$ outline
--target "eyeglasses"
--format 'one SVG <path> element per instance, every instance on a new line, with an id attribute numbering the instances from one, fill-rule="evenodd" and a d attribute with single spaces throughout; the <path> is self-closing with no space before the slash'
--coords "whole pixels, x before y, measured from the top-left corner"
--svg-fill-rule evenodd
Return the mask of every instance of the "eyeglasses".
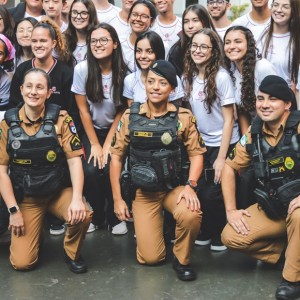
<path id="1" fill-rule="evenodd" d="M 194 43 L 191 46 L 191 51 L 193 52 L 197 51 L 198 47 L 203 54 L 207 53 L 210 48 L 213 48 L 205 44 L 198 45 Z"/>
<path id="2" fill-rule="evenodd" d="M 145 22 L 149 20 L 150 18 L 151 20 L 151 17 L 145 14 L 139 14 L 134 12 L 132 13 L 131 13 L 130 17 L 132 20 L 136 20 L 139 16 L 141 20 L 141 21 Z"/>
<path id="3" fill-rule="evenodd" d="M 92 46 L 96 46 L 99 41 L 100 43 L 100 45 L 105 46 L 108 42 L 108 41 L 112 40 L 112 39 L 105 37 L 100 37 L 102 38 L 96 39 L 94 38 L 90 40 L 90 45 Z"/>
<path id="4" fill-rule="evenodd" d="M 223 0 L 216 0 L 212 1 L 208 1 L 207 4 L 207 5 L 212 6 L 214 5 L 221 6 L 223 5 L 225 1 Z"/>
<path id="5" fill-rule="evenodd" d="M 72 10 L 71 13 L 71 17 L 74 18 L 78 17 L 78 15 L 84 20 L 88 18 L 89 16 L 89 12 L 87 11 L 83 11 L 79 12 L 76 10 Z"/>

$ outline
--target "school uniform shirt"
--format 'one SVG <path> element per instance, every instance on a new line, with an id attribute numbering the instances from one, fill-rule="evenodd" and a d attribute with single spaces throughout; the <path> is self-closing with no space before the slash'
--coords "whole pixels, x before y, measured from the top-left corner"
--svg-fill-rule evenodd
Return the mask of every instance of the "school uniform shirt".
<path id="1" fill-rule="evenodd" d="M 171 48 L 179 39 L 179 34 L 182 30 L 182 19 L 176 16 L 176 18 L 174 22 L 170 24 L 164 24 L 159 21 L 159 17 L 156 18 L 154 23 L 152 27 L 151 26 L 151 31 L 153 31 L 157 33 L 162 39 L 166 49 L 166 58 Z"/>
<path id="2" fill-rule="evenodd" d="M 129 34 L 131 30 L 129 23 L 120 18 L 119 12 L 109 23 L 110 25 L 114 27 L 117 32 L 118 36 L 121 37 L 121 36 Z"/>
<path id="3" fill-rule="evenodd" d="M 70 90 L 71 89 L 73 74 L 73 69 L 64 63 L 59 61 L 54 58 L 52 68 L 47 72 L 51 79 L 51 85 L 52 93 L 50 97 L 47 101 L 49 101 L 60 106 L 62 110 L 66 110 L 70 112 L 72 105 L 74 101 L 73 96 Z M 35 67 L 35 57 L 33 59 L 25 62 L 19 65 L 16 70 L 12 79 L 10 91 L 9 107 L 16 107 L 19 103 L 23 102 L 23 98 L 21 94 L 20 87 L 23 81 L 24 75 L 28 70 Z"/>
<path id="4" fill-rule="evenodd" d="M 5 110 L 6 110 L 9 100 L 10 92 L 11 80 L 7 72 L 5 71 L 0 67 L 0 111 Z"/>
<path id="5" fill-rule="evenodd" d="M 216 76 L 217 97 L 211 107 L 211 113 L 208 112 L 204 104 L 205 96 L 204 89 L 205 81 L 196 76 L 193 82 L 193 87 L 191 96 L 189 100 L 194 116 L 195 114 L 198 129 L 201 134 L 206 146 L 215 147 L 219 147 L 221 144 L 224 121 L 221 108 L 226 105 L 231 105 L 235 104 L 234 90 L 231 78 L 228 72 L 221 67 Z M 235 121 L 233 128 L 230 144 L 236 143 L 239 139 L 238 125 Z"/>
<path id="6" fill-rule="evenodd" d="M 88 99 L 87 100 L 89 106 L 93 124 L 95 128 L 100 129 L 108 129 L 113 122 L 117 111 L 117 107 L 114 102 L 112 96 L 112 74 L 107 75 L 102 75 L 102 80 L 103 90 L 105 98 L 102 102 L 93 102 Z M 74 73 L 73 83 L 71 89 L 73 93 L 86 96 L 86 85 L 88 74 L 88 68 L 87 61 L 83 61 L 75 66 Z"/>
<path id="7" fill-rule="evenodd" d="M 123 56 L 124 60 L 130 71 L 131 72 L 135 72 L 137 69 L 135 61 L 134 45 L 130 42 L 130 33 L 127 34 L 120 37 L 119 36 L 121 46 L 122 48 Z"/>
<path id="8" fill-rule="evenodd" d="M 263 58 L 264 59 L 257 60 L 255 67 L 254 75 L 255 93 L 257 95 L 259 88 L 260 85 L 262 81 L 266 76 L 271 75 L 277 75 L 275 67 L 267 60 Z M 241 86 L 243 78 L 242 76 L 238 70 L 235 66 L 233 66 L 232 70 L 235 78 L 235 95 L 236 103 L 239 107 L 241 104 Z"/>
<path id="9" fill-rule="evenodd" d="M 81 62 L 85 60 L 86 60 L 87 56 L 87 45 L 86 43 L 82 44 L 77 43 L 76 46 L 75 50 L 73 52 L 73 57 L 75 61 L 75 65 L 76 65 Z"/>
<path id="10" fill-rule="evenodd" d="M 98 20 L 100 23 L 103 22 L 110 24 L 110 21 L 117 15 L 118 15 L 121 9 L 111 4 L 110 4 L 108 8 L 103 10 L 97 9 L 96 11 Z"/>
<path id="11" fill-rule="evenodd" d="M 282 77 L 288 84 L 291 87 L 291 74 L 289 70 L 289 56 L 292 61 L 292 53 L 291 49 L 289 45 L 290 37 L 290 32 L 283 34 L 273 34 L 270 43 L 269 47 L 266 53 L 266 59 L 272 63 L 276 70 L 278 76 Z M 258 39 L 257 46 L 262 54 L 263 46 L 265 43 L 265 37 Z"/>
<path id="12" fill-rule="evenodd" d="M 147 99 L 146 90 L 144 83 L 143 83 L 141 78 L 142 74 L 140 69 L 137 69 L 137 71 L 126 76 L 125 78 L 124 85 L 124 89 L 123 96 L 136 102 L 144 103 Z M 177 81 L 178 85 L 175 90 L 171 93 L 169 97 L 169 101 L 173 101 L 178 99 L 183 98 L 184 94 L 182 83 L 178 76 L 177 77 Z"/>
<path id="13" fill-rule="evenodd" d="M 232 24 L 226 27 L 220 28 L 216 28 L 215 26 L 215 29 L 222 41 L 223 43 L 224 41 L 224 37 L 227 30 L 229 28 L 233 25 Z"/>

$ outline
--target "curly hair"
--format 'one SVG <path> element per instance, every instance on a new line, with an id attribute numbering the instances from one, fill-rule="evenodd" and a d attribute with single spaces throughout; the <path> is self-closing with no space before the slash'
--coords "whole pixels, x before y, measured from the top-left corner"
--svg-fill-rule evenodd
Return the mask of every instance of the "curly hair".
<path id="1" fill-rule="evenodd" d="M 238 109 L 244 110 L 250 112 L 255 110 L 256 97 L 255 92 L 255 68 L 257 59 L 262 57 L 258 53 L 254 37 L 252 33 L 248 28 L 241 26 L 231 26 L 226 32 L 224 36 L 224 45 L 226 45 L 226 37 L 229 32 L 236 31 L 240 31 L 245 37 L 247 44 L 247 50 L 242 62 L 242 67 L 241 98 L 241 105 Z M 232 63 L 226 55 L 224 59 L 225 66 L 231 77 L 235 86 L 236 80 L 233 74 Z"/>
<path id="2" fill-rule="evenodd" d="M 71 55 L 66 46 L 65 40 L 64 37 L 61 32 L 60 29 L 56 23 L 48 17 L 44 16 L 34 27 L 33 31 L 37 28 L 43 28 L 48 30 L 52 40 L 56 40 L 58 42 L 57 43 L 54 49 L 58 55 L 58 59 L 61 61 L 69 64 Z"/>
<path id="3" fill-rule="evenodd" d="M 300 38 L 299 34 L 300 22 L 300 0 L 290 0 L 291 12 L 291 16 L 289 22 L 289 26 L 290 38 L 288 48 L 292 50 L 287 54 L 289 55 L 288 60 L 289 71 L 291 74 L 291 80 L 297 84 L 298 80 L 298 76 L 300 60 Z M 272 43 L 272 38 L 274 30 L 274 21 L 271 15 L 271 22 L 269 28 L 265 31 L 260 40 L 263 40 L 265 37 L 265 44 L 264 42 L 262 53 L 264 58 L 268 58 L 267 57 L 269 47 Z M 272 5 L 273 7 L 274 0 L 272 0 Z"/>
<path id="4" fill-rule="evenodd" d="M 92 28 L 88 35 L 87 39 L 88 43 L 87 56 L 88 74 L 86 86 L 86 94 L 89 100 L 94 103 L 98 102 L 102 103 L 105 98 L 103 90 L 102 81 L 102 76 L 99 76 L 102 72 L 99 62 L 93 55 L 90 44 L 91 36 L 94 31 L 100 28 L 107 30 L 112 38 L 112 42 L 117 44 L 117 48 L 113 50 L 111 59 L 112 63 L 112 98 L 114 102 L 117 106 L 123 106 L 123 97 L 124 79 L 128 71 L 128 68 L 124 61 L 121 47 L 117 32 L 112 26 L 106 23 L 101 23 Z"/>
<path id="5" fill-rule="evenodd" d="M 194 77 L 198 75 L 198 70 L 196 65 L 192 58 L 190 47 L 195 36 L 201 34 L 205 35 L 209 37 L 212 45 L 211 56 L 207 63 L 205 67 L 204 78 L 204 91 L 205 95 L 204 104 L 207 111 L 211 114 L 211 109 L 214 102 L 218 99 L 216 81 L 216 76 L 222 64 L 222 49 L 220 45 L 220 39 L 216 32 L 209 28 L 203 28 L 192 36 L 189 46 L 184 58 L 184 65 L 183 80 L 185 84 L 187 93 L 186 98 L 188 100 L 191 96 L 193 85 Z"/>
<path id="6" fill-rule="evenodd" d="M 74 0 L 72 4 L 71 3 L 70 12 L 68 18 L 69 22 L 67 30 L 64 33 L 67 47 L 69 52 L 73 53 L 76 48 L 78 39 L 77 37 L 76 30 L 72 22 L 71 12 L 75 3 L 82 3 L 86 8 L 88 12 L 89 16 L 89 19 L 87 27 L 83 29 L 86 34 L 99 23 L 97 16 L 97 14 L 96 9 L 92 0 Z M 73 59 L 75 59 L 74 56 Z"/>

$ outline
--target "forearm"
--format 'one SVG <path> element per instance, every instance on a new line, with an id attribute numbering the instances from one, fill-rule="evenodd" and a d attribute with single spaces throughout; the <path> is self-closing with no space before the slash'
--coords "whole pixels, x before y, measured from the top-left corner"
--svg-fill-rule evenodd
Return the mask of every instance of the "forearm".
<path id="1" fill-rule="evenodd" d="M 222 172 L 222 181 L 221 179 L 222 185 L 222 190 L 224 201 L 226 212 L 237 209 L 236 202 L 236 197 L 235 190 L 236 192 L 235 181 L 235 174 L 234 169 L 232 169 L 229 165 L 225 164 L 223 169 Z"/>
<path id="2" fill-rule="evenodd" d="M 11 180 L 7 172 L 3 171 L 3 173 L 1 170 L 0 178 L 0 192 L 3 199 L 5 203 L 8 208 L 13 206 L 17 205 L 17 202 L 15 197 Z M 4 167 L 5 170 L 5 167 L 0 165 L 0 169 L 1 169 Z"/>
<path id="3" fill-rule="evenodd" d="M 107 144 L 107 142 L 110 146 L 111 144 L 111 142 L 116 131 L 120 120 L 123 113 L 123 111 L 121 111 L 117 113 L 113 122 L 109 131 L 105 140 L 105 144 Z"/>
<path id="4" fill-rule="evenodd" d="M 198 181 L 203 170 L 203 155 L 198 155 L 190 157 L 189 158 L 190 162 L 189 179 L 193 180 Z"/>
<path id="5" fill-rule="evenodd" d="M 71 179 L 73 192 L 73 199 L 82 199 L 83 191 L 84 176 L 81 158 L 79 157 L 75 157 L 67 160 L 70 172 Z"/>
<path id="6" fill-rule="evenodd" d="M 80 110 L 80 117 L 86 134 L 91 145 L 95 145 L 100 144 L 94 128 L 91 116 L 88 112 L 81 112 Z"/>
<path id="7" fill-rule="evenodd" d="M 234 121 L 233 115 L 232 114 L 232 118 L 224 122 L 222 136 L 221 142 L 218 154 L 218 158 L 221 158 L 226 159 L 227 154 L 231 139 L 233 129 Z"/>
<path id="8" fill-rule="evenodd" d="M 114 202 L 122 200 L 121 192 L 120 179 L 122 168 L 122 158 L 118 156 L 113 154 L 111 155 L 110 170 L 110 178 L 113 196 Z"/>

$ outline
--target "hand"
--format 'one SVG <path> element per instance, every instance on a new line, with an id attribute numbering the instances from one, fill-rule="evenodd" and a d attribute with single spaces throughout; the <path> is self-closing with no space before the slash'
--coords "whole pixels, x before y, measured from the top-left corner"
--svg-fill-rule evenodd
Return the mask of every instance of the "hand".
<path id="1" fill-rule="evenodd" d="M 94 167 L 96 167 L 98 163 L 99 169 L 102 169 L 104 167 L 103 164 L 103 150 L 100 144 L 94 144 L 96 145 L 91 145 L 91 152 L 88 161 L 89 164 L 93 158 Z"/>
<path id="2" fill-rule="evenodd" d="M 12 231 L 12 233 L 18 237 L 24 235 L 25 235 L 25 231 L 24 220 L 22 214 L 20 210 L 18 210 L 18 211 L 10 215 L 9 221 L 9 225 L 8 229 Z"/>
<path id="3" fill-rule="evenodd" d="M 244 235 L 248 235 L 250 228 L 245 219 L 243 216 L 244 215 L 248 217 L 250 217 L 251 216 L 247 210 L 238 210 L 234 209 L 227 212 L 227 218 L 228 222 L 233 228 L 237 233 Z"/>
<path id="4" fill-rule="evenodd" d="M 225 158 L 220 158 L 218 157 L 214 162 L 213 167 L 215 171 L 215 173 L 214 182 L 220 184 L 221 182 L 221 176 L 222 170 L 225 164 Z"/>
<path id="5" fill-rule="evenodd" d="M 182 192 L 179 195 L 176 204 L 179 204 L 183 198 L 185 199 L 187 207 L 188 208 L 192 211 L 200 211 L 201 205 L 196 193 L 195 192 L 189 185 L 186 185 Z"/>
<path id="6" fill-rule="evenodd" d="M 72 225 L 77 224 L 80 222 L 84 221 L 86 217 L 86 208 L 84 203 L 82 199 L 72 199 L 72 201 L 68 209 L 68 222 Z"/>
<path id="7" fill-rule="evenodd" d="M 290 202 L 288 209 L 288 214 L 290 214 L 296 209 L 300 207 L 300 196 L 299 196 L 295 198 Z"/>
<path id="8" fill-rule="evenodd" d="M 103 161 L 103 167 L 108 163 L 108 159 L 110 155 L 110 143 L 104 143 L 103 148 L 103 158 L 102 163 Z"/>
<path id="9" fill-rule="evenodd" d="M 122 200 L 114 202 L 114 212 L 117 218 L 121 221 L 128 221 L 131 216 L 130 215 L 129 210 L 127 206 L 127 205 L 123 199 Z"/>

